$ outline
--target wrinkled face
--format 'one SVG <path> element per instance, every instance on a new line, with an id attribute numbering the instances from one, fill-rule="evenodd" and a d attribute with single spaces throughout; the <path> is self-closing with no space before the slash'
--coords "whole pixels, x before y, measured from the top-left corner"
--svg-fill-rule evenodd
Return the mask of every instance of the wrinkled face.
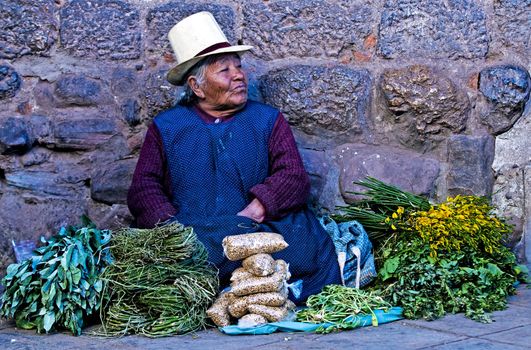
<path id="1" fill-rule="evenodd" d="M 244 106 L 247 101 L 248 94 L 247 87 L 247 77 L 241 66 L 241 60 L 237 54 L 227 54 L 207 66 L 205 70 L 205 78 L 199 89 L 204 96 L 199 96 L 203 103 L 207 104 L 214 110 L 222 110 L 238 109 Z"/>

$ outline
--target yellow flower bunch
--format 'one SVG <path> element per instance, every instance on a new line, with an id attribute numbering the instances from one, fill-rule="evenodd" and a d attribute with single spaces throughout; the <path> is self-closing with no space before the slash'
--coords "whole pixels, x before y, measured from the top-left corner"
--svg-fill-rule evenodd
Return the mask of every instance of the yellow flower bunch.
<path id="1" fill-rule="evenodd" d="M 391 217 L 386 217 L 384 221 L 393 231 L 397 231 L 399 228 L 403 226 L 404 216 L 405 211 L 404 207 L 400 206 L 399 206 L 396 211 L 391 214 Z"/>
<path id="2" fill-rule="evenodd" d="M 406 222 L 406 230 L 418 233 L 422 239 L 430 245 L 430 256 L 436 257 L 438 251 L 459 251 L 463 247 L 467 246 L 477 250 L 483 250 L 487 253 L 494 254 L 501 246 L 503 238 L 511 231 L 511 227 L 493 214 L 492 207 L 485 198 L 474 196 L 459 196 L 448 198 L 446 202 L 433 206 L 427 211 L 412 212 Z"/>

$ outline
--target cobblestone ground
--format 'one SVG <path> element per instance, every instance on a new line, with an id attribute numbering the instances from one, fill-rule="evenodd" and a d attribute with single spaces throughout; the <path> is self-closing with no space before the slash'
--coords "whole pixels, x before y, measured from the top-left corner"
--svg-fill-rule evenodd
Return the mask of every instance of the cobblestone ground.
<path id="1" fill-rule="evenodd" d="M 531 349 L 531 285 L 519 285 L 518 294 L 509 298 L 508 309 L 493 313 L 494 323 L 484 324 L 469 320 L 462 315 L 451 315 L 435 321 L 416 321 L 404 320 L 373 327 L 368 327 L 326 335 L 294 333 L 275 333 L 270 335 L 252 336 L 227 336 L 215 329 L 211 329 L 188 335 L 153 339 L 137 336 L 128 336 L 120 338 L 102 338 L 86 335 L 75 337 L 67 333 L 58 333 L 46 335 L 39 335 L 34 332 L 16 329 L 11 322 L 0 321 L 0 349 L 109 349 L 116 350 L 147 349 L 270 349 L 350 349 L 354 348 L 373 349 L 525 349 Z"/>

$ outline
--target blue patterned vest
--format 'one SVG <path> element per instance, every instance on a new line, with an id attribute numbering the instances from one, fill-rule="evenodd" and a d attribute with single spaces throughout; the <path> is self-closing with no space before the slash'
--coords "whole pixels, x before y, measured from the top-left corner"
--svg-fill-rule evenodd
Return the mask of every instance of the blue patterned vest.
<path id="1" fill-rule="evenodd" d="M 302 278 L 305 284 L 303 291 L 303 299 L 316 290 L 311 286 L 321 267 L 328 268 L 335 281 L 339 280 L 339 270 L 335 272 L 334 267 L 323 266 L 323 259 L 337 265 L 333 245 L 328 236 L 311 212 L 307 208 L 291 214 L 279 220 L 259 224 L 250 219 L 235 215 L 240 211 L 253 199 L 249 197 L 249 190 L 255 185 L 263 182 L 269 173 L 268 143 L 279 111 L 261 103 L 249 101 L 244 109 L 239 112 L 229 121 L 222 123 L 206 123 L 190 108 L 178 106 L 162 113 L 154 119 L 161 135 L 170 174 L 172 190 L 172 203 L 179 212 L 174 218 L 182 223 L 193 227 L 198 237 L 205 245 L 209 254 L 209 261 L 218 266 L 221 284 L 226 284 L 233 270 L 241 265 L 241 262 L 231 262 L 224 257 L 221 242 L 224 236 L 259 231 L 277 232 L 283 235 L 289 247 L 273 256 L 277 259 L 281 258 L 290 263 L 290 269 L 294 277 Z M 321 286 L 315 286 L 320 290 Z"/>

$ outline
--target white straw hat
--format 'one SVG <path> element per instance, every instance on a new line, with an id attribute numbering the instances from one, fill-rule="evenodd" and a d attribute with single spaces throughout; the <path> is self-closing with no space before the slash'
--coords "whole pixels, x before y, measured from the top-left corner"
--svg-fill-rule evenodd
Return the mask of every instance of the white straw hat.
<path id="1" fill-rule="evenodd" d="M 167 80 L 174 85 L 181 85 L 184 83 L 182 80 L 189 69 L 203 58 L 214 54 L 247 51 L 254 47 L 246 45 L 240 45 L 232 46 L 228 41 L 225 35 L 211 13 L 205 11 L 194 14 L 183 19 L 171 28 L 169 32 L 168 37 L 176 58 L 177 65 L 168 72 L 167 76 Z"/>

